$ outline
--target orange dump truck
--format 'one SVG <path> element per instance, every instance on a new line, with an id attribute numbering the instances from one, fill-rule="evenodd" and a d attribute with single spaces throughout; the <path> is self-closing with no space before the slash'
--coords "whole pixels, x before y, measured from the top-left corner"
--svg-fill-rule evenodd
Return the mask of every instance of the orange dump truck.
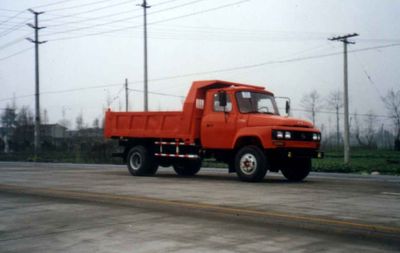
<path id="1" fill-rule="evenodd" d="M 229 172 L 236 172 L 240 179 L 244 181 L 259 181 L 263 179 L 267 171 L 281 171 L 288 180 L 295 181 L 301 181 L 309 174 L 311 167 L 311 158 L 321 158 L 324 154 L 319 151 L 321 136 L 320 131 L 309 122 L 279 115 L 274 95 L 263 87 L 216 80 L 210 81 L 194 81 L 184 103 L 182 111 L 156 112 L 106 112 L 104 134 L 106 138 L 118 139 L 123 152 L 113 155 L 122 157 L 127 164 L 130 173 L 135 176 L 142 176 L 155 174 L 159 166 L 172 166 L 178 175 L 189 176 L 195 175 L 200 169 L 203 158 L 213 158 L 228 165 Z"/>

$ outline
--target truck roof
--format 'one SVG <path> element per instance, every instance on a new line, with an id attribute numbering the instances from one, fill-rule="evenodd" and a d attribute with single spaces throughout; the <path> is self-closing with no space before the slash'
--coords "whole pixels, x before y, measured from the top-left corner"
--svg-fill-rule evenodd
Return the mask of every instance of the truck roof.
<path id="1" fill-rule="evenodd" d="M 246 88 L 267 92 L 273 95 L 273 93 L 265 89 L 265 87 L 253 85 L 239 83 L 220 80 L 204 80 L 202 81 L 194 81 L 190 89 L 186 98 L 185 103 L 194 103 L 194 101 L 198 98 L 204 98 L 205 91 L 211 89 L 227 88 L 231 87 L 240 88 Z"/>
<path id="2" fill-rule="evenodd" d="M 265 90 L 265 87 L 253 85 L 245 84 L 234 82 L 225 81 L 221 80 L 203 80 L 201 81 L 194 81 L 192 87 L 195 88 L 200 89 L 205 88 L 211 86 L 217 86 L 214 88 L 219 88 L 232 86 L 237 87 L 245 87 L 254 89 Z"/>

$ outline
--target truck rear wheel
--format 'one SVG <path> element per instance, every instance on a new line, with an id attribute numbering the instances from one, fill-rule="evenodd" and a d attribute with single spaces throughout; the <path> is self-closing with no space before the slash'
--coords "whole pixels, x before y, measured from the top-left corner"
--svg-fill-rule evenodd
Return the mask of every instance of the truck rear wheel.
<path id="1" fill-rule="evenodd" d="M 311 169 L 311 159 L 309 158 L 305 158 L 301 159 L 293 159 L 286 164 L 285 168 L 281 169 L 282 174 L 290 181 L 294 182 L 298 182 L 303 180 L 303 179 L 307 177 Z"/>
<path id="2" fill-rule="evenodd" d="M 173 167 L 176 173 L 181 176 L 192 176 L 198 173 L 201 168 L 201 160 L 199 159 L 195 160 L 183 160 L 178 162 L 173 165 Z"/>
<path id="3" fill-rule="evenodd" d="M 158 167 L 157 163 L 155 163 L 154 159 L 147 148 L 141 145 L 137 145 L 132 148 L 128 153 L 127 158 L 127 163 L 129 172 L 134 176 L 146 176 L 153 175 L 157 172 Z"/>
<path id="4" fill-rule="evenodd" d="M 235 169 L 238 176 L 242 181 L 253 182 L 261 181 L 264 177 L 267 171 L 267 167 L 268 163 L 265 155 L 259 147 L 255 146 L 245 146 L 239 150 L 236 154 L 235 159 Z"/>

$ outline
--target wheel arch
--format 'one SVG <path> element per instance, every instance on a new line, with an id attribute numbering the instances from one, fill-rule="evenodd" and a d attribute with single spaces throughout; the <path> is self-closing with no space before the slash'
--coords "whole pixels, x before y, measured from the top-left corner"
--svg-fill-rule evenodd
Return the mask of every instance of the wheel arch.
<path id="1" fill-rule="evenodd" d="M 246 136 L 241 136 L 237 137 L 234 146 L 234 150 L 238 150 L 243 147 L 249 145 L 253 145 L 259 147 L 260 149 L 264 149 L 263 148 L 262 142 L 259 136 L 253 135 L 244 135 Z"/>
<path id="2" fill-rule="evenodd" d="M 120 140 L 120 141 L 119 145 L 123 147 L 124 147 L 123 155 L 122 159 L 123 158 L 124 163 L 126 163 L 128 154 L 131 149 L 136 146 L 141 145 L 145 147 L 151 151 L 152 153 L 154 150 L 154 140 L 147 138 L 128 138 L 130 139 Z"/>

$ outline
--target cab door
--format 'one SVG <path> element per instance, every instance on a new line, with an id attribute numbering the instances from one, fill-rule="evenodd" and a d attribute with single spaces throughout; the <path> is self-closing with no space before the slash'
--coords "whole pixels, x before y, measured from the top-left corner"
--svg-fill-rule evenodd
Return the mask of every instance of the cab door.
<path id="1" fill-rule="evenodd" d="M 220 106 L 219 100 L 220 101 L 219 97 L 222 93 L 217 91 L 213 91 L 208 93 L 206 97 L 207 104 L 203 116 L 201 126 L 201 140 L 203 148 L 213 148 L 217 149 L 232 148 L 233 143 L 236 132 L 236 125 L 237 115 L 234 110 L 232 100 L 233 102 L 232 94 L 227 93 L 226 106 Z"/>

